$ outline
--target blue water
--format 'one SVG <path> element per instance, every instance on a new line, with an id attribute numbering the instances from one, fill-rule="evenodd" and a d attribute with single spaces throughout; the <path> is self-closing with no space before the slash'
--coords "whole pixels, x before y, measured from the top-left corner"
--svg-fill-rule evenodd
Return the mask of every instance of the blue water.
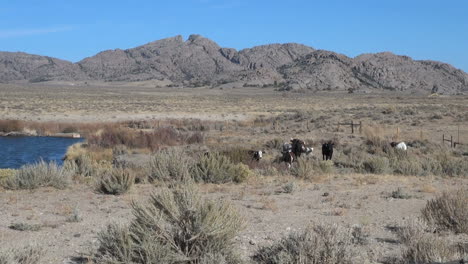
<path id="1" fill-rule="evenodd" d="M 75 143 L 83 141 L 85 139 L 79 138 L 42 137 L 0 137 L 0 168 L 18 168 L 25 164 L 34 163 L 42 159 L 45 161 L 55 161 L 60 165 L 68 147 Z"/>

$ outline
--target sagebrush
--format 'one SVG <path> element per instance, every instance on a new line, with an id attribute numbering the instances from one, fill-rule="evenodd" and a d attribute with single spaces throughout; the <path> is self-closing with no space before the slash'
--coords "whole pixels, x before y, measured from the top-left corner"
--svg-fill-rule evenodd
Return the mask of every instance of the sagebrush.
<path id="1" fill-rule="evenodd" d="M 234 244 L 234 238 L 244 225 L 243 219 L 232 205 L 223 201 L 213 201 L 204 199 L 191 183 L 176 186 L 171 189 L 164 188 L 159 192 L 152 195 L 147 205 L 133 203 L 133 212 L 134 218 L 128 226 L 116 225 L 110 225 L 98 235 L 99 245 L 95 258 L 97 263 L 202 263 L 240 263 Z"/>

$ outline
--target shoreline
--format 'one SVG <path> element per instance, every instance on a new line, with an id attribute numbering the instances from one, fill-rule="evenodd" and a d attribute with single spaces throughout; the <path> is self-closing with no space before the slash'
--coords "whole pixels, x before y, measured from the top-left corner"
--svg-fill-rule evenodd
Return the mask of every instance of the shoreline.
<path id="1" fill-rule="evenodd" d="M 85 138 L 78 133 L 59 133 L 48 135 L 41 135 L 25 132 L 20 132 L 15 131 L 11 132 L 0 132 L 0 137 L 49 137 L 68 138 Z"/>

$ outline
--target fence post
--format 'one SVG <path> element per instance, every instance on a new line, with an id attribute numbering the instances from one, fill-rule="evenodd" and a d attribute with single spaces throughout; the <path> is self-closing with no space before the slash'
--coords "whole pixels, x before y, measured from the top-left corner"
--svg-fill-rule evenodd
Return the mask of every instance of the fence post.
<path id="1" fill-rule="evenodd" d="M 451 134 L 450 144 L 451 142 L 451 148 L 453 148 L 453 137 Z"/>
<path id="2" fill-rule="evenodd" d="M 351 129 L 353 135 L 354 133 L 354 124 L 352 119 L 351 121 Z"/>
<path id="3" fill-rule="evenodd" d="M 360 121 L 359 124 L 359 132 L 361 135 L 362 131 L 362 121 Z"/>

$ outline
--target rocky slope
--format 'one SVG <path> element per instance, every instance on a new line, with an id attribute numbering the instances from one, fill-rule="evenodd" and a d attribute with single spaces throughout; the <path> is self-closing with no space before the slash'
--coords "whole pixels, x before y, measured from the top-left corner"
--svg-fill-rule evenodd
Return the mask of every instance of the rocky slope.
<path id="1" fill-rule="evenodd" d="M 435 91 L 452 94 L 468 91 L 468 74 L 445 63 L 430 61 L 417 61 L 405 56 L 399 56 L 388 52 L 373 54 L 364 54 L 354 58 L 328 51 L 318 50 L 296 43 L 264 45 L 238 51 L 234 49 L 221 47 L 213 41 L 198 35 L 191 35 L 186 41 L 180 36 L 155 41 L 135 48 L 124 50 L 117 49 L 105 51 L 76 63 L 69 62 L 53 58 L 22 53 L 0 52 L 0 82 L 81 81 L 85 80 L 106 81 L 134 81 L 159 80 L 166 84 L 187 86 L 218 85 L 235 82 L 250 86 L 276 85 L 283 90 L 307 89 L 312 90 L 343 90 L 382 89 L 398 91 L 421 91 L 428 92 Z"/>

